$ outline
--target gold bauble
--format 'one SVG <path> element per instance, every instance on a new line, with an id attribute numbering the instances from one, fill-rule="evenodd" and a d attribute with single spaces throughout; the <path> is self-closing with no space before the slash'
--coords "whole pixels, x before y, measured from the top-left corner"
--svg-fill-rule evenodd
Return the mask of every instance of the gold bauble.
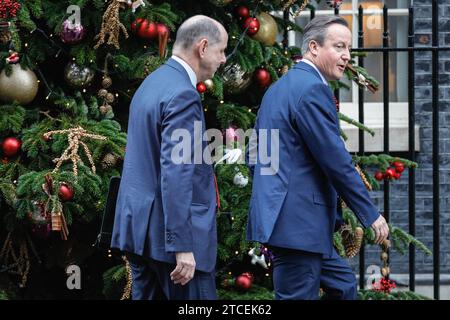
<path id="1" fill-rule="evenodd" d="M 38 91 L 38 80 L 35 74 L 32 70 L 28 69 L 24 70 L 19 64 L 12 64 L 12 72 L 8 78 L 4 69 L 0 74 L 0 99 L 5 102 L 10 103 L 15 101 L 22 105 L 25 105 L 31 102 L 35 97 Z"/>
<path id="2" fill-rule="evenodd" d="M 209 91 L 213 91 L 214 89 L 214 81 L 213 83 L 212 79 L 208 79 L 204 81 L 204 83 L 206 87 Z"/>
<path id="3" fill-rule="evenodd" d="M 265 12 L 262 12 L 256 16 L 260 24 L 259 30 L 252 38 L 268 46 L 272 46 L 275 42 L 278 34 L 278 30 L 277 25 L 273 17 L 269 14 Z"/>

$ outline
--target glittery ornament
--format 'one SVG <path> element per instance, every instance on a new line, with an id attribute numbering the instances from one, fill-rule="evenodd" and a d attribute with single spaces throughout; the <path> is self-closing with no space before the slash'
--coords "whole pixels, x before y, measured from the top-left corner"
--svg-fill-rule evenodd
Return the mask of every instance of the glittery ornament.
<path id="1" fill-rule="evenodd" d="M 64 76 L 66 80 L 71 86 L 79 88 L 84 88 L 89 86 L 94 78 L 95 74 L 93 70 L 86 66 L 80 66 L 74 62 L 70 62 L 66 67 L 64 72 Z"/>
<path id="2" fill-rule="evenodd" d="M 79 42 L 82 41 L 85 35 L 85 28 L 80 24 L 74 24 L 69 20 L 65 20 L 63 24 L 62 29 L 60 33 L 60 37 L 62 42 L 68 44 L 74 44 Z"/>
<path id="3" fill-rule="evenodd" d="M 4 69 L 0 74 L 0 100 L 10 103 L 15 101 L 22 105 L 25 105 L 31 102 L 35 97 L 38 91 L 38 80 L 35 74 L 32 70 L 28 69 L 24 69 L 19 64 L 11 64 L 12 72 L 8 77 Z"/>

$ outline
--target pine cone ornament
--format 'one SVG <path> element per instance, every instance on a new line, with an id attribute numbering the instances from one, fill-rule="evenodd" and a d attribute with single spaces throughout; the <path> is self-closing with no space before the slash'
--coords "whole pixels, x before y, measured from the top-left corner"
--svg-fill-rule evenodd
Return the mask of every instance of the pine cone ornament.
<path id="1" fill-rule="evenodd" d="M 117 164 L 117 160 L 118 160 L 117 156 L 111 153 L 107 153 L 104 157 L 102 161 L 102 166 L 104 169 L 108 169 L 113 167 Z"/>
<path id="2" fill-rule="evenodd" d="M 347 226 L 343 228 L 342 233 L 342 242 L 344 246 L 346 255 L 348 258 L 352 258 L 357 255 L 361 247 L 364 234 L 363 228 L 357 227 L 354 232 L 352 230 L 350 226 Z"/>
<path id="3" fill-rule="evenodd" d="M 7 44 L 12 38 L 11 32 L 7 30 L 1 30 L 0 28 L 0 43 L 3 44 Z"/>
<path id="4" fill-rule="evenodd" d="M 112 80 L 109 76 L 105 76 L 102 81 L 102 84 L 103 88 L 107 89 L 108 88 L 112 85 Z"/>

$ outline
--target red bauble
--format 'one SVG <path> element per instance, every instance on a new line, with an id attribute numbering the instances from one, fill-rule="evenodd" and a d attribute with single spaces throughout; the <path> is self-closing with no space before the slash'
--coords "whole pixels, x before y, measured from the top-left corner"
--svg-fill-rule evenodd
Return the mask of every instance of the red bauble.
<path id="1" fill-rule="evenodd" d="M 394 178 L 395 170 L 392 168 L 388 168 L 385 173 L 385 177 L 389 179 L 390 179 Z"/>
<path id="2" fill-rule="evenodd" d="M 14 137 L 9 137 L 5 139 L 4 140 L 2 144 L 2 150 L 5 155 L 9 157 L 15 156 L 20 151 L 21 145 L 22 144 L 21 140 Z"/>
<path id="3" fill-rule="evenodd" d="M 157 32 L 158 36 L 160 34 L 165 34 L 165 33 L 169 34 L 170 32 L 169 28 L 164 24 L 162 23 L 158 23 L 157 26 Z"/>
<path id="4" fill-rule="evenodd" d="M 247 291 L 248 290 L 252 287 L 253 277 L 251 274 L 247 273 L 243 273 L 236 278 L 235 283 L 236 287 L 239 289 Z"/>
<path id="5" fill-rule="evenodd" d="M 148 20 L 142 18 L 138 18 L 137 20 L 132 23 L 131 28 L 133 32 L 137 34 L 140 38 L 148 39 L 152 39 L 156 38 L 158 34 L 157 25 L 156 23 L 148 21 Z"/>
<path id="6" fill-rule="evenodd" d="M 396 178 L 396 180 L 399 179 L 401 176 L 401 174 L 397 172 L 394 172 L 393 176 L 395 180 Z"/>
<path id="7" fill-rule="evenodd" d="M 59 190 L 59 194 L 58 194 L 61 200 L 65 201 L 69 201 L 73 199 L 73 191 L 71 187 L 64 183 L 63 182 L 60 186 Z"/>
<path id="8" fill-rule="evenodd" d="M 271 83 L 271 78 L 270 73 L 266 70 L 262 68 L 256 70 L 255 75 L 258 85 L 262 88 L 268 87 Z"/>
<path id="9" fill-rule="evenodd" d="M 293 55 L 291 58 L 291 60 L 295 63 L 297 63 L 301 61 L 303 57 L 301 56 L 303 55 Z"/>
<path id="10" fill-rule="evenodd" d="M 199 82 L 196 87 L 198 92 L 201 94 L 205 92 L 206 92 L 207 89 L 205 84 L 203 82 Z"/>
<path id="11" fill-rule="evenodd" d="M 238 6 L 236 10 L 237 15 L 242 19 L 244 18 L 248 18 L 250 14 L 249 9 L 245 6 Z"/>
<path id="12" fill-rule="evenodd" d="M 260 24 L 257 18 L 248 17 L 245 21 L 244 24 L 244 30 L 248 25 L 247 34 L 250 35 L 254 35 L 259 31 L 260 25 Z"/>
<path id="13" fill-rule="evenodd" d="M 379 172 L 376 172 L 374 176 L 376 180 L 381 181 L 382 181 L 384 177 L 383 173 L 382 173 L 378 171 Z"/>

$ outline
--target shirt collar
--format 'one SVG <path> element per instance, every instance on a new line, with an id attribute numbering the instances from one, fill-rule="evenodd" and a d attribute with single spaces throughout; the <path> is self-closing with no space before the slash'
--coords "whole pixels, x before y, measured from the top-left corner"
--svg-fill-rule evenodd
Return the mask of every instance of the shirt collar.
<path id="1" fill-rule="evenodd" d="M 195 88 L 197 84 L 197 77 L 194 71 L 189 65 L 188 63 L 187 63 L 182 59 L 174 55 L 172 55 L 171 58 L 181 64 L 188 74 L 188 75 L 190 79 L 191 83 L 194 87 Z"/>
<path id="2" fill-rule="evenodd" d="M 324 84 L 328 85 L 328 83 L 319 70 L 314 64 L 314 63 L 309 60 L 305 58 L 303 58 L 302 61 L 308 64 L 314 68 L 318 73 Z"/>

